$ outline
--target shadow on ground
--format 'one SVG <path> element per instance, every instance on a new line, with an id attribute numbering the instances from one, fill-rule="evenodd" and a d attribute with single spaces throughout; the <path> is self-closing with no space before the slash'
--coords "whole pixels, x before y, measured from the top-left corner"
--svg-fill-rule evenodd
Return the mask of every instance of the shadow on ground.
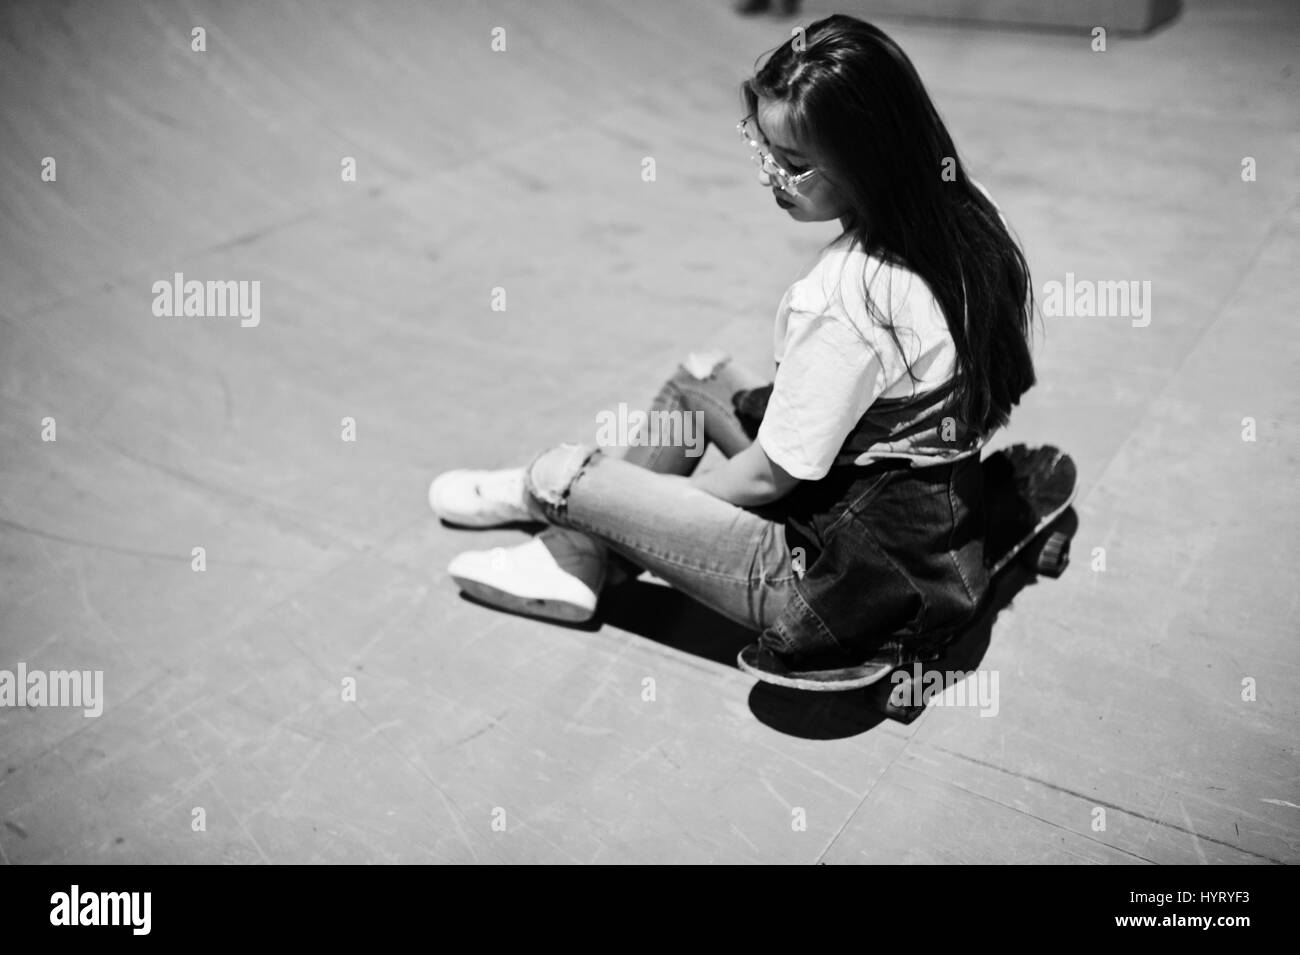
<path id="1" fill-rule="evenodd" d="M 717 614 L 688 597 L 667 587 L 635 580 L 606 592 L 602 606 L 604 622 L 661 644 L 734 668 L 739 651 L 756 638 L 756 633 Z M 759 682 L 751 690 L 749 705 L 757 720 L 782 733 L 808 739 L 839 739 L 863 733 L 886 719 L 886 702 L 893 685 L 889 678 L 866 690 L 826 693 L 792 690 Z M 924 670 L 967 671 L 978 668 L 989 646 L 993 626 L 1000 612 L 1012 603 L 1018 593 L 1037 579 L 1032 563 L 1035 548 L 1031 547 L 995 579 L 989 598 L 971 626 L 937 659 L 925 665 Z M 1078 517 L 1072 509 L 1054 527 L 1074 536 Z"/>

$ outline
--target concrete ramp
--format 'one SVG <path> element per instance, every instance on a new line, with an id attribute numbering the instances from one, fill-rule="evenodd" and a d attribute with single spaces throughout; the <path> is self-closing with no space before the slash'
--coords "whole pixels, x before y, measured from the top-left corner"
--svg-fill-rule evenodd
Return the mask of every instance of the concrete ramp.
<path id="1" fill-rule="evenodd" d="M 751 636 L 649 582 L 609 600 L 601 625 L 577 630 L 493 612 L 460 598 L 442 568 L 461 549 L 522 541 L 514 529 L 474 534 L 438 526 L 424 501 L 429 478 L 446 467 L 518 464 L 541 446 L 590 434 L 599 410 L 646 399 L 687 350 L 718 346 L 757 366 L 770 361 L 771 319 L 782 291 L 830 231 L 782 220 L 734 134 L 740 80 L 801 19 L 738 18 L 724 2 L 8 3 L 0 25 L 0 671 L 102 673 L 102 714 L 70 706 L 0 705 L 0 862 L 188 862 L 1296 862 L 1300 832 L 1297 786 L 1296 383 L 1300 152 L 1294 60 L 1300 29 L 1294 5 L 1190 2 L 1173 27 L 1093 53 L 1086 33 L 1005 32 L 882 19 L 914 58 L 962 149 L 1024 240 L 1040 295 L 1048 282 L 1150 282 L 1149 317 L 1046 316 L 1037 347 L 1040 379 L 1003 441 L 1053 442 L 1072 451 L 1082 472 L 1075 564 L 1062 579 L 1023 586 L 991 621 L 978 667 L 999 673 L 998 708 L 934 707 L 909 727 L 882 722 L 857 699 L 761 693 L 730 661 Z M 259 283 L 257 315 L 170 315 L 154 287 L 181 281 Z"/>

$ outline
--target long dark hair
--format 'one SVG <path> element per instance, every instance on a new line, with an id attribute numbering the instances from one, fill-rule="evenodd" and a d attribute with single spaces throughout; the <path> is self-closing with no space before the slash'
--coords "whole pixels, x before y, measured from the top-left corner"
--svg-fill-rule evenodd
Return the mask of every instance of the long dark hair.
<path id="1" fill-rule="evenodd" d="M 908 57 L 883 31 L 861 20 L 836 14 L 816 22 L 775 50 L 741 90 L 747 106 L 754 113 L 759 96 L 784 103 L 791 132 L 821 158 L 821 166 L 852 205 L 845 232 L 873 258 L 906 268 L 924 280 L 942 308 L 958 356 L 952 406 L 966 427 L 986 433 L 1006 423 L 1011 408 L 1036 380 L 1028 343 L 1034 298 L 1026 259 L 990 200 L 968 176 L 946 128 Z M 891 322 L 867 296 L 874 320 L 885 326 L 899 344 Z"/>

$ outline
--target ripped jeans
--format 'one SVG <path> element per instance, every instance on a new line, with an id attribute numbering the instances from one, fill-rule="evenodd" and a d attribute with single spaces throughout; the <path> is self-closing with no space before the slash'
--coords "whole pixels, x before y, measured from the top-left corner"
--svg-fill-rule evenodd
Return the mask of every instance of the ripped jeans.
<path id="1" fill-rule="evenodd" d="M 541 537 L 572 535 L 583 539 L 565 542 L 586 550 L 595 548 L 609 564 L 621 562 L 650 572 L 723 616 L 757 631 L 773 624 L 794 591 L 794 570 L 782 520 L 724 501 L 690 485 L 686 479 L 700 460 L 696 449 L 679 444 L 632 445 L 621 459 L 590 445 L 563 445 L 541 453 L 525 470 L 532 512 L 551 525 Z M 734 393 L 766 384 L 761 378 L 734 365 L 724 356 L 691 355 L 661 389 L 650 412 L 701 413 L 704 439 L 729 458 L 752 443 L 733 407 Z"/>

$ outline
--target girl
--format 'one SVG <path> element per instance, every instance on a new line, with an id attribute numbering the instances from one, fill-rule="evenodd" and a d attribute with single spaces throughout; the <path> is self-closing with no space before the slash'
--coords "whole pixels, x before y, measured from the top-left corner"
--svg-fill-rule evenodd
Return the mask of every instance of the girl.
<path id="1" fill-rule="evenodd" d="M 1034 381 L 1028 338 L 1033 305 L 1027 263 L 989 197 L 964 169 L 948 133 L 908 57 L 882 30 L 839 14 L 819 21 L 777 49 L 742 89 L 747 114 L 738 126 L 781 213 L 803 223 L 838 219 L 842 232 L 780 301 L 775 330 L 776 377 L 769 387 L 721 354 L 691 355 L 664 385 L 651 410 L 702 414 L 705 436 L 728 460 L 701 474 L 682 446 L 631 447 L 621 460 L 588 445 L 563 445 L 540 454 L 525 468 L 494 472 L 453 471 L 439 476 L 430 487 L 431 506 L 446 522 L 482 527 L 517 521 L 544 521 L 547 531 L 518 548 L 460 554 L 449 566 L 449 574 L 472 596 L 496 606 L 555 619 L 579 621 L 593 616 L 602 587 L 615 578 L 645 569 L 720 613 L 762 633 L 739 663 L 770 682 L 829 689 L 859 687 L 878 679 L 924 644 L 943 640 L 971 619 L 986 590 L 980 448 Z"/>

